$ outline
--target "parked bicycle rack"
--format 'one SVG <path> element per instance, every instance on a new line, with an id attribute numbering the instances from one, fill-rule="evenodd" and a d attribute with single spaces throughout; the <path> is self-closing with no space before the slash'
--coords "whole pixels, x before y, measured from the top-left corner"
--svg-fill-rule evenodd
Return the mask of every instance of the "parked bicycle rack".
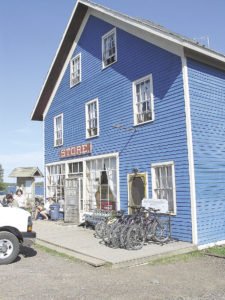
<path id="1" fill-rule="evenodd" d="M 117 211 L 109 211 L 97 209 L 94 210 L 90 212 L 84 214 L 84 221 L 85 227 L 92 226 L 90 227 L 95 227 L 96 224 L 106 219 L 107 217 L 112 216 L 117 213 L 115 212 Z"/>

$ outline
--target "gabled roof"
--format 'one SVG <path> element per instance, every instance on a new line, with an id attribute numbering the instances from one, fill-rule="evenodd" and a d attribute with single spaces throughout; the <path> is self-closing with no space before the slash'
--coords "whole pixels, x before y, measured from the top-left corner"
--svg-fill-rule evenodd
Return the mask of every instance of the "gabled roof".
<path id="1" fill-rule="evenodd" d="M 161 26 L 149 21 L 131 17 L 100 5 L 87 0 L 78 0 L 71 16 L 57 51 L 44 83 L 32 114 L 31 119 L 41 121 L 43 120 L 43 114 L 47 106 L 55 86 L 58 80 L 71 48 L 72 46 L 87 12 L 90 9 L 101 14 L 101 16 L 110 17 L 127 25 L 141 30 L 147 34 L 157 37 L 157 38 L 171 43 L 182 48 L 185 56 L 190 57 L 202 62 L 220 69 L 225 70 L 225 56 L 206 47 L 193 40 L 170 31 Z"/>
<path id="2" fill-rule="evenodd" d="M 16 168 L 10 173 L 9 177 L 43 177 L 43 175 L 41 171 L 40 171 L 38 167 L 18 167 L 20 168 Z"/>

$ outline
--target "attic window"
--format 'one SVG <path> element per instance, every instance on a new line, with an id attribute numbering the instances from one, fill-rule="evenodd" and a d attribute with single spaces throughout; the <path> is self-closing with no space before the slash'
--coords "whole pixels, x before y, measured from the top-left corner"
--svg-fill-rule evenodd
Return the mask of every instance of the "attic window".
<path id="1" fill-rule="evenodd" d="M 63 114 L 61 114 L 55 117 L 54 118 L 54 145 L 55 147 L 63 145 Z"/>
<path id="2" fill-rule="evenodd" d="M 116 34 L 116 30 L 115 28 L 109 32 L 102 37 L 102 52 L 103 68 L 104 68 L 112 64 L 117 61 L 117 49 Z"/>
<path id="3" fill-rule="evenodd" d="M 70 87 L 72 87 L 81 82 L 81 53 L 71 59 L 70 64 Z"/>

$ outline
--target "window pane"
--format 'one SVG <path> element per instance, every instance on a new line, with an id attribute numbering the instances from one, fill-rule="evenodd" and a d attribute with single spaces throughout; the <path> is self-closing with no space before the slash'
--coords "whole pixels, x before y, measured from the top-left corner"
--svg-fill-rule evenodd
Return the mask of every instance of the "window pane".
<path id="1" fill-rule="evenodd" d="M 109 158 L 105 158 L 104 161 L 104 166 L 106 170 L 108 170 L 110 166 Z"/>
<path id="2" fill-rule="evenodd" d="M 88 135 L 89 137 L 97 135 L 97 117 L 98 119 L 97 112 L 97 103 L 96 101 L 87 105 L 87 112 L 88 110 L 87 117 L 87 127 Z"/>
<path id="3" fill-rule="evenodd" d="M 160 199 L 164 199 L 168 200 L 168 205 L 169 211 L 174 211 L 173 202 L 173 192 L 174 186 L 173 188 L 172 171 L 172 167 L 171 165 L 169 166 L 160 166 L 155 168 L 155 193 L 157 198 Z"/>
<path id="4" fill-rule="evenodd" d="M 146 79 L 148 80 L 143 80 L 143 81 L 136 84 L 136 95 L 135 99 L 136 103 L 135 102 L 136 107 L 136 111 L 137 115 L 136 116 L 136 120 L 138 124 L 141 123 L 152 120 L 151 101 L 150 79 Z"/>
<path id="5" fill-rule="evenodd" d="M 103 43 L 103 55 L 104 65 L 106 66 L 114 62 L 115 60 L 116 47 L 115 46 L 115 34 L 114 32 L 108 36 L 104 38 Z"/>
<path id="6" fill-rule="evenodd" d="M 103 170 L 104 169 L 103 166 L 103 160 L 101 159 L 97 159 L 99 160 L 96 160 L 97 165 L 96 163 L 96 169 L 99 170 Z"/>
<path id="7" fill-rule="evenodd" d="M 79 82 L 80 82 L 80 56 L 78 56 L 72 60 L 71 63 L 71 75 L 70 73 L 71 79 L 71 84 L 73 85 Z"/>
<path id="8" fill-rule="evenodd" d="M 76 173 L 78 173 L 78 163 L 74 163 L 74 168 L 73 172 Z"/>
<path id="9" fill-rule="evenodd" d="M 83 163 L 81 162 L 79 162 L 79 173 L 83 173 Z"/>

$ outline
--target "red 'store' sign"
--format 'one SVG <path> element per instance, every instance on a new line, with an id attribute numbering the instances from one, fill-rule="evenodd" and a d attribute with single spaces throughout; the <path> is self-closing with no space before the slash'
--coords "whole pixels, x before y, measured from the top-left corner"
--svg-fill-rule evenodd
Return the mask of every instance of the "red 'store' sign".
<path id="1" fill-rule="evenodd" d="M 89 142 L 89 144 L 85 144 L 77 146 L 73 146 L 68 148 L 62 149 L 60 152 L 60 157 L 63 158 L 69 157 L 82 155 L 91 153 L 92 151 L 92 146 Z"/>

